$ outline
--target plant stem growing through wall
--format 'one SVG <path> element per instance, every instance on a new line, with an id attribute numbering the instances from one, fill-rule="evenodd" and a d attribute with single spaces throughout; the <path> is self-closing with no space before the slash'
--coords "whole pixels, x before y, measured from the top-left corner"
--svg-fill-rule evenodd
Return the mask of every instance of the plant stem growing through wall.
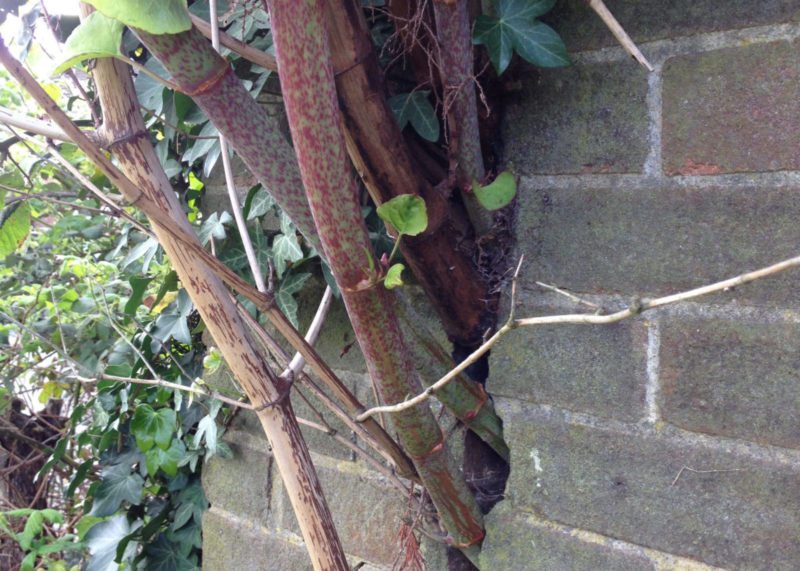
<path id="1" fill-rule="evenodd" d="M 333 80 L 333 72 L 321 4 L 315 0 L 274 0 L 268 2 L 287 114 L 306 191 L 325 254 L 340 289 L 371 376 L 386 401 L 422 386 L 406 348 L 387 292 L 384 288 L 368 286 L 377 280 L 369 269 L 373 264 L 363 255 L 374 256 L 357 198 L 357 188 L 349 170 Z M 483 536 L 482 517 L 475 501 L 450 457 L 441 431 L 428 406 L 410 409 L 394 418 L 394 425 L 404 447 L 412 458 L 453 543 L 474 555 Z"/>

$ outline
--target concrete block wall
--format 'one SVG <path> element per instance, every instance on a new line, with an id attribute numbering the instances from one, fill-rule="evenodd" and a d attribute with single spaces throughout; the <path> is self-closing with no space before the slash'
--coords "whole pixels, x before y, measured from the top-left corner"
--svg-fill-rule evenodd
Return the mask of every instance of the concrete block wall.
<path id="1" fill-rule="evenodd" d="M 482 564 L 486 570 L 792 570 L 800 568 L 800 301 L 797 270 L 720 294 L 668 307 L 612 326 L 566 326 L 514 331 L 492 353 L 489 388 L 503 417 L 513 460 L 505 498 L 488 517 Z M 566 297 L 539 289 L 536 280 L 565 288 L 612 311 L 636 298 L 667 294 L 719 280 L 798 254 L 800 203 L 800 0 L 605 1 L 657 69 L 650 75 L 629 59 L 582 0 L 561 0 L 548 20 L 561 32 L 574 56 L 575 66 L 561 70 L 525 70 L 507 108 L 504 130 L 506 160 L 522 178 L 517 221 L 518 253 L 525 255 L 518 316 L 585 311 Z M 204 566 L 208 569 L 304 569 L 308 567 L 297 528 L 256 423 L 244 414 L 227 434 L 238 455 L 232 460 L 211 462 L 203 475 L 212 507 L 205 519 Z M 397 553 L 394 541 L 407 506 L 386 480 L 322 435 L 307 433 L 347 551 L 367 569 L 390 569 Z M 370 394 L 357 346 L 342 354 L 353 338 L 339 306 L 323 332 L 322 351 L 366 401 Z M 428 551 L 429 570 L 444 569 L 440 552 Z"/>

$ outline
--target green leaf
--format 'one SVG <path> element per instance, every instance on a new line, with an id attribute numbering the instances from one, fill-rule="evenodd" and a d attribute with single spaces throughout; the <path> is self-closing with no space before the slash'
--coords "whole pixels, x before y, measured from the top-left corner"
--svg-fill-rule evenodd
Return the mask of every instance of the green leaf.
<path id="1" fill-rule="evenodd" d="M 131 430 L 141 451 L 146 452 L 152 448 L 154 444 L 163 450 L 167 449 L 171 443 L 176 423 L 176 413 L 173 409 L 163 408 L 156 411 L 149 405 L 143 404 L 137 406 L 131 425 Z"/>
<path id="2" fill-rule="evenodd" d="M 152 34 L 175 34 L 189 30 L 192 25 L 188 12 L 186 0 L 87 0 L 87 3 L 92 5 L 99 11 L 111 18 L 118 20 L 128 26 L 141 29 Z"/>
<path id="3" fill-rule="evenodd" d="M 216 453 L 218 431 L 214 416 L 210 414 L 206 416 L 198 423 L 197 430 L 194 436 L 193 443 L 195 448 L 199 448 L 204 438 L 209 457 L 212 456 Z"/>
<path id="4" fill-rule="evenodd" d="M 120 49 L 125 24 L 110 18 L 99 12 L 92 12 L 87 19 L 74 29 L 65 43 L 52 75 L 58 75 L 80 62 L 89 59 L 108 57 L 124 57 Z"/>
<path id="5" fill-rule="evenodd" d="M 294 298 L 294 294 L 301 290 L 305 282 L 312 276 L 308 272 L 301 274 L 291 274 L 284 279 L 275 295 L 276 302 L 281 310 L 287 317 L 295 327 L 299 327 L 297 316 L 298 306 Z"/>
<path id="6" fill-rule="evenodd" d="M 488 210 L 497 210 L 504 207 L 510 203 L 516 195 L 517 185 L 515 176 L 509 171 L 504 171 L 498 175 L 493 182 L 485 186 L 481 186 L 473 180 L 472 189 L 479 203 Z"/>
<path id="7" fill-rule="evenodd" d="M 164 108 L 164 93 L 166 89 L 163 83 L 156 80 L 146 73 L 141 73 L 137 76 L 134 84 L 138 100 L 143 107 L 157 114 L 161 114 Z M 164 68 L 156 58 L 152 57 L 146 62 L 145 67 L 159 77 L 167 79 L 170 75 Z"/>
<path id="8" fill-rule="evenodd" d="M 132 531 L 125 514 L 121 514 L 108 520 L 97 523 L 90 528 L 85 539 L 91 558 L 86 569 L 90 571 L 108 571 L 118 567 L 114 564 L 118 543 Z"/>
<path id="9" fill-rule="evenodd" d="M 135 276 L 128 279 L 132 289 L 131 295 L 124 308 L 124 312 L 128 315 L 135 315 L 137 309 L 141 304 L 149 284 L 154 278 L 141 277 Z"/>
<path id="10" fill-rule="evenodd" d="M 255 185 L 248 193 L 244 209 L 247 221 L 257 218 L 266 214 L 272 209 L 275 204 L 274 200 L 270 194 L 260 185 Z"/>
<path id="11" fill-rule="evenodd" d="M 514 44 L 515 49 L 523 59 L 537 66 L 550 68 L 568 66 L 571 62 L 567 53 L 566 47 L 557 32 L 547 25 L 539 21 L 535 21 L 515 37 Z"/>
<path id="12" fill-rule="evenodd" d="M 187 345 L 191 344 L 191 332 L 188 327 L 187 318 L 193 309 L 192 303 L 186 291 L 182 289 L 178 294 L 176 302 L 158 316 L 151 331 L 151 335 L 154 339 L 150 349 L 154 352 L 158 351 L 157 346 L 168 341 L 171 337 L 179 342 Z"/>
<path id="13" fill-rule="evenodd" d="M 160 246 L 158 242 L 155 238 L 148 238 L 134 247 L 126 256 L 120 264 L 121 269 L 125 269 L 135 261 L 142 260 L 142 272 L 146 273 L 153 258 L 158 251 Z"/>
<path id="14" fill-rule="evenodd" d="M 150 449 L 145 453 L 146 464 L 148 473 L 153 478 L 159 469 L 168 475 L 174 477 L 177 473 L 179 463 L 186 453 L 186 448 L 183 442 L 177 438 L 173 438 L 168 449 L 164 450 L 157 446 Z"/>
<path id="15" fill-rule="evenodd" d="M 435 111 L 429 100 L 430 90 L 418 90 L 411 93 L 397 95 L 389 99 L 388 103 L 394 114 L 402 130 L 409 122 L 417 133 L 425 139 L 434 142 L 439 139 L 440 131 L 439 121 Z"/>
<path id="16" fill-rule="evenodd" d="M 30 231 L 31 223 L 30 208 L 27 202 L 17 202 L 0 211 L 0 260 L 17 250 L 24 242 Z"/>
<path id="17" fill-rule="evenodd" d="M 523 59 L 541 67 L 559 67 L 569 65 L 570 61 L 563 42 L 555 31 L 535 18 L 551 10 L 554 0 L 500 0 L 497 5 L 496 17 L 481 15 L 476 19 L 473 31 L 473 44 L 485 44 L 491 60 L 498 74 L 502 74 L 510 62 L 513 48 Z"/>
<path id="18" fill-rule="evenodd" d="M 404 264 L 398 263 L 392 265 L 388 270 L 384 282 L 384 286 L 388 289 L 393 289 L 403 285 L 404 283 L 402 279 L 402 273 L 405 268 Z"/>
<path id="19" fill-rule="evenodd" d="M 215 212 L 210 215 L 203 223 L 198 233 L 198 237 L 203 245 L 207 244 L 211 237 L 218 241 L 224 240 L 227 235 L 225 227 L 233 222 L 232 216 L 225 210 L 221 215 Z"/>
<path id="20" fill-rule="evenodd" d="M 304 254 L 295 234 L 280 234 L 274 240 L 272 245 L 273 261 L 275 265 L 275 269 L 279 277 L 283 274 L 287 266 L 287 262 L 292 263 L 303 259 Z"/>
<path id="21" fill-rule="evenodd" d="M 148 559 L 145 568 L 151 571 L 194 571 L 197 567 L 196 563 L 189 556 L 193 544 L 186 542 L 174 542 L 167 539 L 166 535 L 162 533 L 155 542 L 148 544 L 145 548 L 144 553 Z"/>
<path id="22" fill-rule="evenodd" d="M 405 235 L 414 236 L 419 234 L 427 228 L 428 222 L 426 207 L 424 200 L 417 196 L 409 194 L 404 194 L 393 198 L 377 208 L 377 214 L 383 221 L 392 225 L 400 234 Z"/>
<path id="23" fill-rule="evenodd" d="M 144 483 L 143 478 L 137 473 L 130 473 L 128 469 L 121 469 L 117 468 L 104 472 L 103 480 L 95 491 L 91 515 L 102 517 L 109 516 L 115 513 L 125 500 L 136 506 L 141 502 Z"/>

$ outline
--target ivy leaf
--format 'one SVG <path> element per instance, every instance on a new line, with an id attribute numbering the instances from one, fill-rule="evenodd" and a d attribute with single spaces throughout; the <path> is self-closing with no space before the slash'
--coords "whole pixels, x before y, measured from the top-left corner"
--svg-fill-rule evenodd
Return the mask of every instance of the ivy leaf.
<path id="1" fill-rule="evenodd" d="M 298 242 L 296 234 L 291 233 L 289 234 L 280 234 L 274 240 L 272 245 L 273 261 L 275 265 L 275 269 L 279 277 L 283 274 L 287 266 L 287 262 L 292 263 L 303 259 L 304 255 L 301 247 Z"/>
<path id="2" fill-rule="evenodd" d="M 24 242 L 29 234 L 31 225 L 30 208 L 27 202 L 18 202 L 0 211 L 0 260 L 4 258 L 18 249 Z"/>
<path id="3" fill-rule="evenodd" d="M 144 554 L 147 558 L 146 568 L 152 571 L 194 571 L 197 567 L 196 563 L 189 555 L 192 548 L 192 544 L 188 542 L 177 542 L 169 541 L 165 533 L 161 533 L 158 537 L 156 541 L 145 546 Z"/>
<path id="4" fill-rule="evenodd" d="M 512 201 L 516 194 L 516 179 L 512 173 L 508 171 L 504 171 L 498 175 L 493 182 L 483 187 L 473 180 L 472 189 L 479 203 L 488 210 L 497 210 L 506 206 Z"/>
<path id="5" fill-rule="evenodd" d="M 213 456 L 216 452 L 218 431 L 214 416 L 209 414 L 202 419 L 198 424 L 196 434 L 195 432 L 193 443 L 195 448 L 199 448 L 204 438 L 208 454 L 208 457 Z"/>
<path id="6" fill-rule="evenodd" d="M 427 228 L 428 222 L 426 207 L 424 200 L 417 196 L 409 194 L 404 194 L 393 198 L 387 201 L 377 208 L 377 214 L 382 220 L 395 228 L 397 232 L 403 235 L 415 236 L 422 232 Z"/>
<path id="7" fill-rule="evenodd" d="M 388 270 L 384 282 L 384 286 L 388 289 L 393 289 L 403 285 L 404 283 L 402 279 L 402 273 L 405 267 L 402 263 L 395 263 Z"/>
<path id="8" fill-rule="evenodd" d="M 125 514 L 120 514 L 108 520 L 97 523 L 91 527 L 86 535 L 85 540 L 91 556 L 86 571 L 108 571 L 118 567 L 114 562 L 118 543 L 132 531 Z"/>
<path id="9" fill-rule="evenodd" d="M 182 289 L 178 294 L 176 304 L 171 306 L 170 309 L 161 313 L 154 323 L 150 333 L 153 338 L 151 345 L 151 350 L 156 354 L 159 350 L 159 346 L 172 338 L 181 343 L 188 345 L 191 343 L 191 333 L 188 326 L 187 318 L 193 309 L 192 303 L 186 291 Z"/>
<path id="10" fill-rule="evenodd" d="M 176 414 L 174 410 L 167 408 L 163 408 L 156 411 L 150 406 L 146 404 L 140 404 L 137 408 L 130 426 L 132 432 L 136 440 L 137 445 L 141 451 L 146 452 L 156 445 L 163 450 L 167 449 L 172 441 L 176 423 Z"/>
<path id="11" fill-rule="evenodd" d="M 211 237 L 219 241 L 224 240 L 227 235 L 225 227 L 233 222 L 232 216 L 225 210 L 221 215 L 215 212 L 210 215 L 203 223 L 198 233 L 198 237 L 203 245 L 207 244 Z"/>
<path id="12" fill-rule="evenodd" d="M 134 85 L 138 100 L 143 107 L 154 112 L 156 114 L 161 114 L 164 108 L 164 93 L 166 89 L 164 85 L 145 73 L 140 73 L 136 78 Z M 156 58 L 152 57 L 145 63 L 145 68 L 162 78 L 168 78 L 169 74 Z M 202 142 L 198 141 L 195 144 Z"/>
<path id="13" fill-rule="evenodd" d="M 127 469 L 112 469 L 104 472 L 103 479 L 95 491 L 91 514 L 100 517 L 110 516 L 115 513 L 123 502 L 127 501 L 134 505 L 140 505 L 144 484 L 143 478 L 137 473 L 132 473 Z"/>
<path id="14" fill-rule="evenodd" d="M 535 65 L 548 68 L 567 66 L 571 64 L 566 48 L 558 33 L 549 26 L 539 21 L 534 21 L 520 33 L 515 36 L 514 43 L 515 50 L 525 60 Z"/>
<path id="15" fill-rule="evenodd" d="M 535 19 L 551 9 L 554 4 L 554 0 L 500 0 L 497 5 L 496 16 L 481 15 L 476 19 L 473 31 L 473 44 L 485 44 L 491 60 L 498 74 L 502 74 L 510 62 L 513 48 L 523 59 L 541 67 L 559 67 L 569 65 L 570 61 L 564 43 L 553 29 Z"/>
<path id="16" fill-rule="evenodd" d="M 177 475 L 178 465 L 186 453 L 186 448 L 183 442 L 177 438 L 173 438 L 168 449 L 164 450 L 156 445 L 145 453 L 146 466 L 148 473 L 151 477 L 155 476 L 159 468 L 169 476 L 173 477 Z"/>
<path id="17" fill-rule="evenodd" d="M 87 0 L 88 3 L 107 16 L 123 23 L 128 26 L 141 29 L 152 34 L 175 34 L 189 30 L 192 25 L 188 12 L 186 0 Z"/>
<path id="18" fill-rule="evenodd" d="M 84 60 L 107 57 L 124 57 L 120 49 L 124 28 L 124 24 L 108 17 L 100 12 L 92 12 L 79 26 L 74 29 L 65 43 L 58 62 L 51 75 L 59 75 L 71 67 Z"/>
<path id="19" fill-rule="evenodd" d="M 291 274 L 284 279 L 275 295 L 276 302 L 281 310 L 297 329 L 299 325 L 297 316 L 298 306 L 294 298 L 294 294 L 301 290 L 306 281 L 312 276 L 308 272 L 301 274 Z"/>
<path id="20" fill-rule="evenodd" d="M 135 276 L 128 279 L 132 289 L 131 295 L 124 308 L 124 312 L 128 315 L 135 315 L 137 309 L 141 304 L 149 284 L 154 278 Z"/>
<path id="21" fill-rule="evenodd" d="M 440 131 L 439 121 L 435 111 L 428 98 L 430 91 L 426 90 L 418 90 L 411 93 L 395 95 L 388 102 L 402 130 L 409 122 L 417 133 L 425 139 L 434 142 L 439 139 Z"/>
<path id="22" fill-rule="evenodd" d="M 125 269 L 134 262 L 140 259 L 142 260 L 142 272 L 146 273 L 153 258 L 158 251 L 160 246 L 157 240 L 153 238 L 148 238 L 134 247 L 126 256 L 120 264 L 121 269 Z"/>
<path id="23" fill-rule="evenodd" d="M 245 212 L 247 221 L 257 218 L 266 214 L 270 211 L 275 204 L 274 200 L 270 194 L 260 184 L 253 187 L 248 193 L 245 203 L 244 212 Z"/>

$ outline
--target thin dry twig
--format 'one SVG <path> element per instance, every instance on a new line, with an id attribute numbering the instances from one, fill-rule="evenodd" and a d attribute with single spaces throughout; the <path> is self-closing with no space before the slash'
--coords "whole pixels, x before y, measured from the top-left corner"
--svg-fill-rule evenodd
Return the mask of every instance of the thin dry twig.
<path id="1" fill-rule="evenodd" d="M 606 6 L 602 0 L 589 0 L 590 7 L 594 10 L 609 29 L 624 49 L 638 62 L 650 72 L 655 70 L 639 49 Z"/>
<path id="2" fill-rule="evenodd" d="M 800 266 L 800 255 L 766 267 L 715 283 L 671 295 L 648 300 L 637 300 L 625 309 L 607 315 L 587 314 L 568 314 L 514 319 L 514 314 L 518 273 L 522 262 L 521 258 L 512 282 L 511 305 L 508 320 L 497 332 L 460 364 L 424 391 L 412 398 L 398 404 L 374 407 L 359 415 L 355 420 L 362 421 L 377 413 L 396 413 L 420 404 L 429 398 L 469 366 L 481 357 L 507 333 L 519 327 L 543 325 L 576 324 L 586 324 L 597 325 L 612 324 L 662 306 L 692 299 L 712 293 L 729 290 L 735 287 Z"/>
<path id="3" fill-rule="evenodd" d="M 535 284 L 544 289 L 562 295 L 579 304 L 585 305 L 597 311 L 602 311 L 602 308 L 598 305 L 584 299 L 556 286 L 547 284 L 536 280 Z"/>
<path id="4" fill-rule="evenodd" d="M 733 472 L 744 471 L 744 469 L 737 468 L 735 469 L 723 469 L 701 470 L 695 469 L 685 465 L 681 467 L 681 468 L 670 485 L 672 488 L 676 484 L 684 472 L 685 471 L 702 474 L 711 473 L 720 473 Z"/>

